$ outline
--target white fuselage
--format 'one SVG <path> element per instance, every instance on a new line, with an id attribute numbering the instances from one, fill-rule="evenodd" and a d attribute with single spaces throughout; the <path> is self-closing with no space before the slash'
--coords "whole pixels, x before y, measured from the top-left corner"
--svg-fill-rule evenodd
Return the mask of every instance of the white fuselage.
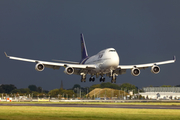
<path id="1" fill-rule="evenodd" d="M 95 71 L 97 72 L 101 71 L 103 72 L 113 70 L 117 69 L 118 66 L 120 61 L 119 57 L 115 49 L 113 48 L 109 48 L 101 51 L 97 54 L 93 56 L 86 60 L 87 61 L 83 64 L 95 64 L 96 66 L 96 67 Z"/>

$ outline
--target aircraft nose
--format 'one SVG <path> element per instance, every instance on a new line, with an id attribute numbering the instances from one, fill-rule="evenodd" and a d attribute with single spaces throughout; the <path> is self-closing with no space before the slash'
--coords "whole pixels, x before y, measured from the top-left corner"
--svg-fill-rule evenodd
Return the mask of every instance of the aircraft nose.
<path id="1" fill-rule="evenodd" d="M 119 64 L 119 58 L 118 54 L 113 54 L 115 55 L 112 55 L 109 62 L 109 66 L 114 67 L 112 68 L 116 68 Z"/>
<path id="2" fill-rule="evenodd" d="M 113 66 L 118 66 L 119 64 L 119 56 L 117 55 L 112 58 L 112 62 Z"/>

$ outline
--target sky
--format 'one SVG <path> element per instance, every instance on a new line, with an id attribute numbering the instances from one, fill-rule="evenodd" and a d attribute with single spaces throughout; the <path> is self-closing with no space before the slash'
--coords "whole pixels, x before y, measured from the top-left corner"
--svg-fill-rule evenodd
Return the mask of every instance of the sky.
<path id="1" fill-rule="evenodd" d="M 167 60 L 171 60 L 175 54 L 177 59 L 176 63 L 160 66 L 161 70 L 159 74 L 155 74 L 151 73 L 150 68 L 141 71 L 141 74 L 137 77 L 131 75 L 131 71 L 127 69 L 126 74 L 117 76 L 117 84 L 128 83 L 132 84 L 140 88 L 150 86 L 173 85 L 180 85 L 180 74 L 179 70 L 180 64 L 179 60 L 180 52 L 180 0 L 174 0 L 108 0 L 48 0 L 0 0 L 0 84 L 13 84 L 18 88 L 26 88 L 30 85 L 40 86 L 45 90 L 50 90 L 60 88 L 61 80 L 65 89 L 73 88 L 74 84 L 78 84 L 84 87 L 88 87 L 94 84 L 100 84 L 99 78 L 94 82 L 89 82 L 88 80 L 90 76 L 87 76 L 87 83 L 80 83 L 81 76 L 75 75 L 68 75 L 64 73 L 64 69 L 62 66 L 59 70 L 55 70 L 48 68 L 41 72 L 35 71 L 35 63 L 30 63 L 21 61 L 11 60 L 5 57 L 4 52 L 5 50 L 8 55 L 46 61 L 50 61 L 53 59 L 73 61 L 79 62 L 81 57 L 80 37 L 80 33 L 84 34 L 85 41 L 89 56 L 96 54 L 100 51 L 107 48 L 115 48 L 120 58 L 120 64 L 125 65 L 138 64 L 156 62 Z M 111 78 L 106 78 L 106 82 L 110 82 Z"/>

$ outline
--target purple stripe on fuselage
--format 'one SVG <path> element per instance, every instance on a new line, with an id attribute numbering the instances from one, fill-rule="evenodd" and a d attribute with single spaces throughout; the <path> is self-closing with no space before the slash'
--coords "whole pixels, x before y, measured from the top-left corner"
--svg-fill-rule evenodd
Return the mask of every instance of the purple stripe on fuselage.
<path id="1" fill-rule="evenodd" d="M 88 57 L 84 59 L 79 63 L 82 64 L 83 64 L 90 58 Z"/>

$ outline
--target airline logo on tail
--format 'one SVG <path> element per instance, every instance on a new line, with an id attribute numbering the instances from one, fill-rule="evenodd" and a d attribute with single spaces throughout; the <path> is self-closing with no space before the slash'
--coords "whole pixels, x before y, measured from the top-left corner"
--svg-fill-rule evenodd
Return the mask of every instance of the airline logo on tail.
<path id="1" fill-rule="evenodd" d="M 79 35 L 81 36 L 81 56 L 82 54 L 81 58 L 81 62 L 82 64 L 82 60 L 83 62 L 85 58 L 86 59 L 88 56 L 88 55 L 85 43 L 83 34 Z"/>

